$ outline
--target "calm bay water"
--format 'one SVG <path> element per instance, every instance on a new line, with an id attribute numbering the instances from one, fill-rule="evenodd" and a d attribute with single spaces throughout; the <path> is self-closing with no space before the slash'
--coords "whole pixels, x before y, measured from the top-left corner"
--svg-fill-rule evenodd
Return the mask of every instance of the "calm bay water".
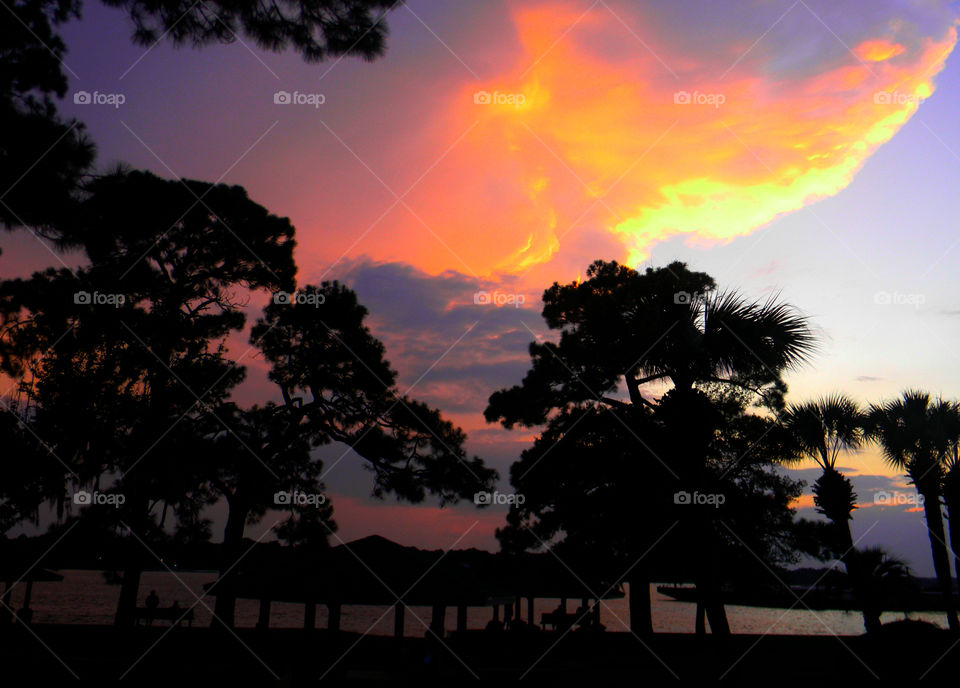
<path id="1" fill-rule="evenodd" d="M 34 585 L 32 604 L 35 623 L 112 624 L 120 586 L 107 584 L 101 571 L 63 570 L 64 580 L 59 583 L 38 583 Z M 732 632 L 747 634 L 856 635 L 862 633 L 862 621 L 858 614 L 836 611 L 812 612 L 802 608 L 792 610 L 729 606 L 727 610 Z M 216 580 L 215 572 L 145 572 L 142 578 L 139 599 L 140 607 L 151 590 L 156 590 L 163 608 L 175 601 L 183 608 L 194 606 L 195 625 L 209 626 L 214 599 L 209 596 L 196 603 L 203 594 L 203 584 Z M 655 631 L 677 633 L 694 632 L 695 604 L 675 601 L 652 590 L 652 601 Z M 346 606 L 342 610 L 341 629 L 383 635 L 393 634 L 393 618 L 392 607 Z M 601 622 L 611 631 L 626 631 L 629 617 L 627 599 L 606 600 L 601 607 Z M 274 603 L 271 610 L 271 627 L 297 628 L 303 625 L 304 609 L 302 605 Z M 422 636 L 430 619 L 430 608 L 414 607 L 405 616 L 406 635 Z M 256 623 L 259 605 L 256 601 L 238 600 L 236 620 L 239 627 L 252 627 Z M 491 608 L 471 608 L 468 613 L 468 628 L 481 630 L 492 617 Z M 535 601 L 535 618 L 556 608 L 559 600 L 544 599 Z M 909 618 L 928 620 L 945 627 L 945 615 L 936 613 L 916 613 Z M 20 608 L 25 585 L 14 587 L 12 608 Z M 452 630 L 456 625 L 456 610 L 448 607 L 446 627 Z M 320 605 L 317 614 L 317 627 L 326 626 L 327 609 Z M 884 623 L 903 618 L 903 614 L 887 613 L 883 618 Z M 571 613 L 579 604 L 572 599 L 567 605 Z M 525 619 L 527 610 L 525 600 L 522 613 Z"/>

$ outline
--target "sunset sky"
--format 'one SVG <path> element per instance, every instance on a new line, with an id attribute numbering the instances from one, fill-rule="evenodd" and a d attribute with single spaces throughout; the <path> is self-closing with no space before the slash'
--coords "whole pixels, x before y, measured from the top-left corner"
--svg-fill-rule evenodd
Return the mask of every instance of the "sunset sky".
<path id="1" fill-rule="evenodd" d="M 956 227 L 960 182 L 960 64 L 956 55 L 958 4 L 925 0 L 551 1 L 409 2 L 388 14 L 387 54 L 371 64 L 352 58 L 307 65 L 297 55 L 263 52 L 246 40 L 197 50 L 161 43 L 149 50 L 133 45 L 124 13 L 89 2 L 83 20 L 64 27 L 70 88 L 61 110 L 86 122 L 103 170 L 120 161 L 161 175 L 241 184 L 254 200 L 296 225 L 300 283 L 339 278 L 356 289 L 401 379 L 400 389 L 439 407 L 470 434 L 469 448 L 505 475 L 534 433 L 486 425 L 481 412 L 491 391 L 519 382 L 528 365 L 527 343 L 547 333 L 539 314 L 541 293 L 551 282 L 575 280 L 595 258 L 616 259 L 640 268 L 680 260 L 753 298 L 776 293 L 811 317 L 823 341 L 810 366 L 789 376 L 791 402 L 840 390 L 866 403 L 895 395 L 908 386 L 960 398 L 960 234 Z M 507 507 L 477 511 L 472 504 L 443 509 L 375 501 L 360 461 L 335 446 L 324 450 L 326 481 L 344 540 L 376 532 L 406 544 L 445 548 L 469 531 L 457 545 L 492 548 Z M 854 536 L 866 545 L 882 543 L 924 575 L 932 573 L 920 513 L 873 505 L 878 489 L 913 493 L 870 449 L 841 461 L 854 480 L 863 508 L 854 513 Z M 26 232 L 3 235 L 0 268 L 5 276 L 26 275 L 58 260 Z M 250 378 L 239 393 L 243 402 L 263 402 L 273 393 L 262 377 L 263 362 L 247 356 Z M 477 290 L 524 296 L 522 307 L 474 304 Z M 122 106 L 74 104 L 77 91 L 124 95 Z M 277 92 L 309 96 L 314 103 L 275 104 Z M 809 496 L 801 515 L 813 516 Z M 812 484 L 815 470 L 798 472 Z"/>

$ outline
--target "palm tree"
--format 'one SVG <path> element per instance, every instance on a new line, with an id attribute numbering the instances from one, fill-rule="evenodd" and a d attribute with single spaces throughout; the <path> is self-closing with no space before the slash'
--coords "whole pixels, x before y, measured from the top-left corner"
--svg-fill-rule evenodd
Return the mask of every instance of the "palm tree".
<path id="1" fill-rule="evenodd" d="M 659 318 L 651 313 L 647 318 L 652 324 L 663 325 L 663 343 L 652 345 L 627 374 L 627 385 L 632 398 L 639 397 L 639 385 L 660 380 L 672 382 L 671 398 L 683 412 L 684 421 L 676 430 L 676 452 L 682 477 L 696 486 L 704 480 L 706 470 L 707 438 L 722 428 L 713 428 L 707 420 L 706 401 L 700 388 L 706 385 L 731 386 L 758 395 L 764 404 L 776 408 L 782 405 L 782 396 L 786 388 L 781 378 L 783 373 L 805 362 L 815 347 L 815 337 L 806 318 L 789 305 L 773 298 L 760 302 L 749 301 L 735 292 L 715 292 L 711 290 L 672 305 L 653 304 L 653 309 L 662 308 Z M 713 570 L 716 537 L 712 523 L 704 521 L 697 524 L 695 538 L 698 562 L 697 585 L 701 589 L 701 602 L 714 634 L 729 634 L 729 627 Z M 680 326 L 667 325 L 672 321 Z"/>
<path id="2" fill-rule="evenodd" d="M 955 575 L 960 579 L 960 403 L 948 401 L 939 400 L 935 406 L 934 414 L 938 429 L 941 468 L 943 472 L 942 483 L 942 493 L 947 512 L 947 519 L 949 527 L 950 548 L 954 558 Z"/>
<path id="3" fill-rule="evenodd" d="M 880 625 L 879 613 L 874 612 L 866 597 L 863 572 L 857 570 L 860 559 L 856 557 L 850 524 L 857 497 L 849 479 L 837 470 L 836 464 L 841 452 L 854 451 L 863 445 L 864 437 L 863 430 L 864 416 L 856 402 L 843 395 L 834 395 L 792 406 L 781 417 L 799 453 L 799 459 L 812 459 L 823 470 L 813 487 L 814 501 L 818 511 L 830 520 L 832 534 L 830 547 L 844 564 L 856 597 L 861 606 L 867 632 L 875 631 Z"/>
<path id="4" fill-rule="evenodd" d="M 878 547 L 863 548 L 850 551 L 848 558 L 854 565 L 852 569 L 857 572 L 851 576 L 849 563 L 847 577 L 853 589 L 859 589 L 865 617 L 869 616 L 876 619 L 877 629 L 880 625 L 879 620 L 887 604 L 895 599 L 911 591 L 914 585 L 914 580 L 906 563 L 899 559 L 891 556 L 882 548 Z"/>
<path id="5" fill-rule="evenodd" d="M 924 512 L 934 567 L 943 598 L 950 631 L 960 631 L 954 600 L 940 500 L 943 474 L 943 467 L 940 461 L 943 447 L 943 437 L 938 419 L 937 405 L 931 402 L 930 394 L 918 391 L 907 390 L 899 398 L 870 408 L 866 428 L 868 436 L 879 444 L 887 461 L 893 466 L 906 474 L 924 500 Z"/>

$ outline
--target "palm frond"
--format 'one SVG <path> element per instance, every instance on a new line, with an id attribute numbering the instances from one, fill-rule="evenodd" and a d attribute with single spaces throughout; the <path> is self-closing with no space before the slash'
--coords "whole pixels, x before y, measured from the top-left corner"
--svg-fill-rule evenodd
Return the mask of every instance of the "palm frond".
<path id="1" fill-rule="evenodd" d="M 748 302 L 738 292 L 728 291 L 705 297 L 702 306 L 702 323 L 704 339 L 716 370 L 764 379 L 776 379 L 784 372 L 805 363 L 816 349 L 816 339 L 806 318 L 793 307 L 772 297 L 764 302 Z"/>
<path id="2" fill-rule="evenodd" d="M 819 399 L 791 406 L 783 415 L 783 420 L 793 439 L 806 456 L 813 459 L 824 469 L 834 469 L 840 452 L 854 451 L 862 446 L 864 438 L 863 428 L 865 416 L 856 402 L 842 394 L 832 394 Z"/>
<path id="3" fill-rule="evenodd" d="M 932 481 L 940 475 L 937 425 L 934 418 L 930 394 L 917 390 L 906 390 L 899 398 L 870 406 L 865 424 L 866 435 L 880 446 L 884 459 L 893 467 L 906 473 L 916 485 L 922 480 Z"/>

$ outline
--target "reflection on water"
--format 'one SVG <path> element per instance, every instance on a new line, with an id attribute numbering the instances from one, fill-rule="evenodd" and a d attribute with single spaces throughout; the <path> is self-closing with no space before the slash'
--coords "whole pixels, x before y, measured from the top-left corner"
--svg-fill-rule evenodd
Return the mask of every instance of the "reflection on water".
<path id="1" fill-rule="evenodd" d="M 120 586 L 106 584 L 103 574 L 97 571 L 63 570 L 64 580 L 59 583 L 35 583 L 32 604 L 35 623 L 112 624 Z M 733 633 L 756 634 L 853 635 L 862 633 L 862 620 L 858 614 L 838 611 L 809 611 L 798 605 L 798 609 L 789 610 L 730 606 L 727 611 Z M 216 579 L 215 572 L 185 572 L 174 575 L 166 572 L 144 572 L 142 579 L 138 605 L 143 606 L 144 600 L 151 590 L 156 590 L 163 608 L 176 601 L 185 609 L 195 605 L 195 624 L 202 626 L 209 625 L 214 601 L 211 596 L 197 600 L 203 593 L 202 585 Z M 691 603 L 677 602 L 652 590 L 652 602 L 655 630 L 659 632 L 686 633 L 694 630 L 695 608 Z M 341 628 L 348 631 L 388 635 L 393 633 L 393 616 L 391 607 L 345 606 L 342 613 Z M 610 631 L 626 631 L 629 617 L 627 599 L 606 600 L 601 608 L 601 621 Z M 271 611 L 271 626 L 292 628 L 303 626 L 303 605 L 273 603 Z M 422 636 L 430 619 L 430 608 L 412 607 L 404 618 L 406 635 Z M 238 600 L 236 618 L 237 626 L 250 627 L 256 624 L 259 602 L 250 600 Z M 491 608 L 470 608 L 468 615 L 468 628 L 482 629 L 492 617 Z M 556 608 L 558 600 L 540 599 L 535 602 L 535 618 Z M 934 622 L 945 627 L 945 615 L 936 613 L 917 613 L 909 616 Z M 327 610 L 322 604 L 317 611 L 317 627 L 326 626 Z M 22 584 L 13 589 L 14 608 L 20 607 L 24 588 Z M 446 626 L 450 630 L 456 626 L 456 608 L 448 608 Z M 884 623 L 901 618 L 902 614 L 887 613 L 883 618 Z M 567 607 L 571 612 L 579 605 L 578 601 L 570 600 Z M 526 619 L 527 607 L 524 600 L 522 613 Z"/>

